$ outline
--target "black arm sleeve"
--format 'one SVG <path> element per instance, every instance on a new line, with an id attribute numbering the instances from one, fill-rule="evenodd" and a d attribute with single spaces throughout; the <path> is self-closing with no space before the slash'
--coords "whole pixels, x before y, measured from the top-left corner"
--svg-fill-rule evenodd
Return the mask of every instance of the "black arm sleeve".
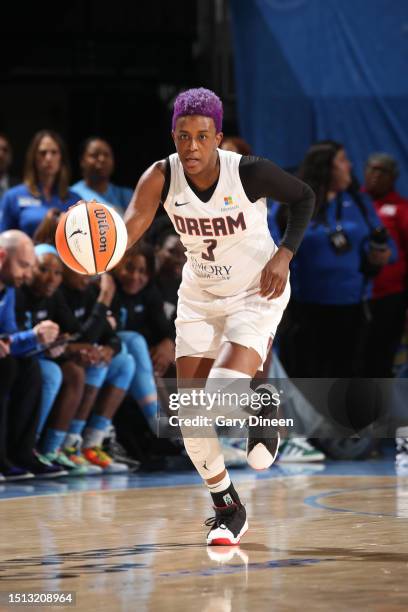
<path id="1" fill-rule="evenodd" d="M 82 337 L 83 341 L 91 343 L 99 342 L 101 337 L 106 330 L 106 325 L 107 321 L 106 317 L 108 308 L 103 304 L 96 302 L 91 311 L 88 317 L 81 326 Z"/>
<path id="2" fill-rule="evenodd" d="M 288 219 L 285 233 L 280 244 L 295 253 L 299 247 L 305 231 L 312 216 L 314 208 L 315 197 L 311 188 L 300 180 L 286 172 L 269 160 L 253 156 L 242 156 L 240 163 L 239 170 L 241 182 L 248 199 L 252 202 L 264 197 L 270 198 L 284 204 L 288 205 Z"/>
<path id="3" fill-rule="evenodd" d="M 84 322 L 81 327 L 82 336 L 80 340 L 87 342 L 110 346 L 116 354 L 120 352 L 121 346 L 120 340 L 111 327 L 107 319 L 107 311 L 109 310 L 104 304 L 96 302 L 93 306 L 89 316 Z"/>
<path id="4" fill-rule="evenodd" d="M 121 349 L 121 342 L 119 338 L 111 327 L 109 323 L 106 324 L 110 327 L 106 327 L 106 331 L 100 339 L 99 344 L 109 346 L 114 351 L 115 355 L 119 353 Z"/>

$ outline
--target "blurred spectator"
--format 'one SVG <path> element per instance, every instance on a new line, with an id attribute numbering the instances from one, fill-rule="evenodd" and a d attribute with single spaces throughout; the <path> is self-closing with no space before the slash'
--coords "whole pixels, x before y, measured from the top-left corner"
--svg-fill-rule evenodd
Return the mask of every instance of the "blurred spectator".
<path id="1" fill-rule="evenodd" d="M 85 469 L 67 460 L 60 450 L 60 445 L 65 436 L 69 424 L 82 396 L 84 385 L 84 371 L 80 364 L 61 358 L 56 362 L 52 361 L 66 351 L 63 345 L 39 356 L 39 363 L 41 368 L 43 383 L 39 423 L 36 433 L 40 435 L 51 409 L 51 414 L 42 444 L 45 454 L 49 453 L 48 459 L 68 470 L 71 475 L 86 473 Z M 54 247 L 47 245 L 38 245 L 36 249 L 37 263 L 31 281 L 17 290 L 16 299 L 16 316 L 20 329 L 30 328 L 45 319 L 51 320 L 58 324 L 61 331 L 66 332 L 66 320 L 70 320 L 70 314 L 57 289 L 62 281 L 62 265 Z"/>
<path id="2" fill-rule="evenodd" d="M 73 351 L 73 358 L 80 347 L 80 355 L 89 350 L 90 359 L 83 362 L 86 370 L 84 395 L 69 429 L 64 445 L 65 454 L 72 460 L 82 452 L 86 459 L 94 465 L 101 467 L 106 473 L 117 473 L 128 471 L 128 467 L 117 461 L 102 449 L 102 443 L 112 426 L 112 419 L 119 408 L 133 379 L 135 364 L 133 358 L 127 351 L 116 334 L 109 315 L 109 308 L 115 289 L 113 281 L 109 275 L 104 275 L 100 287 L 92 283 L 90 277 L 79 274 L 64 266 L 62 292 L 69 307 L 81 329 L 82 336 L 80 345 L 68 347 L 68 353 Z"/>
<path id="3" fill-rule="evenodd" d="M 114 171 L 114 154 L 111 146 L 106 140 L 96 137 L 90 137 L 83 144 L 80 157 L 80 163 L 83 179 L 72 185 L 72 189 L 80 195 L 85 201 L 95 200 L 99 202 L 117 207 L 123 213 L 127 207 L 133 194 L 133 190 L 129 188 L 116 185 L 110 182 L 111 177 Z"/>
<path id="4" fill-rule="evenodd" d="M 174 332 L 164 313 L 163 301 L 155 283 L 155 261 L 153 248 L 146 244 L 138 244 L 127 252 L 114 271 L 114 275 L 116 282 L 116 293 L 112 305 L 112 310 L 118 322 L 118 330 L 129 330 L 136 331 L 144 336 L 150 349 L 155 369 L 161 377 L 174 360 Z"/>
<path id="5" fill-rule="evenodd" d="M 153 432 L 157 432 L 157 419 L 158 407 L 157 390 L 154 375 L 163 376 L 175 360 L 174 328 L 165 315 L 162 297 L 154 282 L 155 262 L 153 247 L 145 244 L 139 244 L 129 250 L 114 271 L 116 290 L 111 309 L 118 323 L 118 334 L 125 343 L 130 354 L 134 357 L 136 364 L 136 371 L 129 391 L 140 407 Z"/>
<path id="6" fill-rule="evenodd" d="M 221 149 L 238 153 L 245 156 L 248 156 L 252 154 L 252 150 L 250 145 L 246 141 L 239 137 L 233 136 L 224 137 L 220 146 Z"/>
<path id="7" fill-rule="evenodd" d="M 379 217 L 393 239 L 398 249 L 398 260 L 394 263 L 387 264 L 374 279 L 373 292 L 373 298 L 370 305 L 372 319 L 370 325 L 365 357 L 366 375 L 374 377 L 391 377 L 395 354 L 403 333 L 407 306 L 408 272 L 408 201 L 400 196 L 395 189 L 395 183 L 399 173 L 398 165 L 395 159 L 386 153 L 375 153 L 368 158 L 365 171 L 365 185 L 363 189 L 373 198 L 376 211 Z"/>
<path id="8" fill-rule="evenodd" d="M 182 271 L 186 260 L 185 249 L 178 235 L 172 230 L 161 234 L 156 244 L 156 265 L 157 271 L 155 281 L 163 299 L 164 303 L 164 310 L 167 317 L 171 322 L 175 320 L 178 298 L 178 291 L 182 277 Z"/>
<path id="9" fill-rule="evenodd" d="M 131 356 L 121 352 L 121 343 L 114 333 L 106 318 L 106 310 L 96 287 L 89 285 L 90 277 L 81 277 L 86 281 L 82 291 L 69 290 L 64 294 L 60 287 L 62 281 L 63 267 L 55 247 L 43 244 L 36 247 L 38 262 L 31 283 L 20 290 L 17 306 L 20 322 L 31 325 L 45 318 L 51 319 L 57 323 L 63 333 L 80 335 L 80 338 L 65 347 L 64 355 L 57 360 L 62 372 L 62 385 L 54 404 L 41 443 L 41 448 L 47 459 L 67 469 L 72 476 L 93 473 L 95 469 L 90 470 L 91 464 L 110 472 L 127 471 L 126 466 L 117 466 L 101 449 L 103 438 L 111 423 L 111 419 L 122 401 L 133 375 L 134 365 Z M 84 445 L 81 453 L 81 445 L 72 442 L 82 442 L 82 431 L 84 431 Z M 86 422 L 93 406 L 94 411 L 86 428 Z M 47 364 L 47 360 L 41 360 L 42 369 Z"/>
<path id="10" fill-rule="evenodd" d="M 396 190 L 396 184 L 399 174 L 399 169 L 397 161 L 390 155 L 386 153 L 375 153 L 370 155 L 367 161 L 365 171 L 365 182 L 364 189 L 372 198 L 374 202 L 382 204 L 386 203 L 395 204 L 408 204 L 408 199 L 401 196 Z"/>
<path id="11" fill-rule="evenodd" d="M 17 180 L 13 177 L 10 176 L 8 172 L 12 162 L 12 150 L 10 142 L 8 138 L 4 133 L 0 133 L 0 200 L 6 191 L 17 183 Z"/>
<path id="12" fill-rule="evenodd" d="M 9 231 L 0 234 L 0 333 L 2 337 L 0 341 L 0 473 L 8 480 L 17 480 L 29 478 L 33 476 L 51 477 L 66 474 L 63 470 L 39 459 L 34 452 L 41 394 L 41 374 L 39 365 L 36 359 L 28 357 L 18 357 L 38 348 L 42 344 L 55 340 L 59 331 L 58 325 L 46 320 L 26 331 L 18 332 L 15 316 L 15 289 L 31 278 L 35 260 L 34 249 L 31 240 L 20 231 Z"/>
<path id="13" fill-rule="evenodd" d="M 386 241 L 378 245 L 369 238 L 381 224 L 368 197 L 361 194 L 352 194 L 347 191 L 351 183 L 351 164 L 342 145 L 332 141 L 323 141 L 313 145 L 307 153 L 300 170 L 300 177 L 313 188 L 316 194 L 316 208 L 314 216 L 292 265 L 291 279 L 294 313 L 297 329 L 292 350 L 296 355 L 295 377 L 348 377 L 354 375 L 363 316 L 363 302 L 370 293 L 372 282 L 370 276 L 389 260 L 391 252 Z"/>
<path id="14" fill-rule="evenodd" d="M 65 145 L 58 133 L 48 130 L 43 130 L 36 133 L 27 150 L 24 172 L 23 183 L 12 188 L 5 192 L 0 207 L 4 213 L 1 223 L 1 230 L 14 229 L 20 229 L 31 237 L 50 208 L 56 208 L 62 212 L 80 199 L 77 194 L 69 190 L 69 165 Z"/>

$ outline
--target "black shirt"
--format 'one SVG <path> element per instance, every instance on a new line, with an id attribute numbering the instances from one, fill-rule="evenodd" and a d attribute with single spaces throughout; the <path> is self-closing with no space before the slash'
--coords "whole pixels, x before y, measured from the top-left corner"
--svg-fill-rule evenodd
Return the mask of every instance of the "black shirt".
<path id="1" fill-rule="evenodd" d="M 45 320 L 51 320 L 59 325 L 62 333 L 69 333 L 71 334 L 80 332 L 80 326 L 65 300 L 63 295 L 59 289 L 50 297 L 38 297 L 33 294 L 28 286 L 23 286 L 20 288 L 16 289 L 16 318 L 17 324 L 20 329 L 30 329 Z"/>
<path id="2" fill-rule="evenodd" d="M 117 321 L 118 325 L 118 330 L 123 330 L 136 331 L 144 336 L 149 346 L 154 346 L 166 338 L 174 339 L 175 334 L 171 324 L 168 320 L 165 314 L 163 300 L 159 291 L 155 284 L 151 282 L 143 289 L 135 295 L 129 295 L 125 293 L 117 282 L 117 290 L 111 306 L 111 310 Z"/>
<path id="3" fill-rule="evenodd" d="M 80 342 L 93 343 L 110 346 L 116 353 L 120 351 L 121 346 L 120 341 L 113 331 L 106 318 L 106 306 L 95 303 L 98 292 L 95 287 L 90 287 L 84 292 L 76 292 L 62 287 L 49 297 L 36 297 L 28 286 L 24 286 L 16 290 L 16 319 L 19 329 L 30 329 L 42 321 L 51 320 L 59 325 L 61 333 L 81 333 Z M 79 315 L 78 303 L 83 312 Z"/>

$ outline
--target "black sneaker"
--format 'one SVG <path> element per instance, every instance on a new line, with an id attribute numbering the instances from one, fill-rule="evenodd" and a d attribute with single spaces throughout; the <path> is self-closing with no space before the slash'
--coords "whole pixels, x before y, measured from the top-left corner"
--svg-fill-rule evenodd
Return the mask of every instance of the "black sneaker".
<path id="1" fill-rule="evenodd" d="M 130 456 L 124 447 L 117 441 L 115 429 L 112 427 L 109 432 L 109 437 L 104 439 L 103 444 L 103 450 L 109 454 L 115 462 L 123 463 L 127 465 L 130 471 L 134 472 L 140 469 L 141 462 L 134 458 Z"/>
<path id="2" fill-rule="evenodd" d="M 33 473 L 23 468 L 10 464 L 6 466 L 3 466 L 1 471 L 3 478 L 6 482 L 13 481 L 17 481 L 29 479 L 34 477 Z"/>
<path id="3" fill-rule="evenodd" d="M 278 430 L 268 424 L 268 420 L 277 418 L 278 414 L 278 409 L 271 398 L 271 403 L 263 407 L 255 414 L 250 417 L 248 428 L 247 449 L 247 459 L 249 466 L 256 470 L 264 470 L 269 468 L 274 462 L 278 454 L 280 439 L 280 435 Z M 266 393 L 270 395 L 276 393 L 276 389 L 272 385 L 264 384 L 257 387 L 256 392 L 260 394 Z M 259 418 L 259 422 L 255 422 L 252 425 L 250 420 L 255 421 Z"/>
<path id="4" fill-rule="evenodd" d="M 60 466 L 54 465 L 41 455 L 34 455 L 28 464 L 27 461 L 24 466 L 26 468 L 33 473 L 35 478 L 54 478 L 68 475 L 68 472 Z"/>
<path id="5" fill-rule="evenodd" d="M 215 511 L 215 517 L 210 518 L 205 521 L 205 525 L 212 527 L 207 535 L 207 545 L 216 546 L 225 546 L 238 545 L 241 537 L 245 534 L 248 529 L 248 523 L 246 519 L 246 511 L 243 505 L 233 504 L 222 507 L 214 507 Z"/>

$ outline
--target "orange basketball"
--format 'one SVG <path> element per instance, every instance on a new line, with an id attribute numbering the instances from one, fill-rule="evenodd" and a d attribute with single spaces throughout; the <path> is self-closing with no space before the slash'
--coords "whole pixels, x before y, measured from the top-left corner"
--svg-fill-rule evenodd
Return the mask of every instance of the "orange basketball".
<path id="1" fill-rule="evenodd" d="M 81 201 L 66 213 L 62 215 L 57 228 L 55 240 L 58 252 L 63 262 L 73 270 L 79 273 L 92 275 L 102 273 L 114 267 L 121 259 L 126 249 L 127 241 L 127 233 L 125 225 L 118 213 L 110 207 L 95 201 L 87 202 Z"/>

